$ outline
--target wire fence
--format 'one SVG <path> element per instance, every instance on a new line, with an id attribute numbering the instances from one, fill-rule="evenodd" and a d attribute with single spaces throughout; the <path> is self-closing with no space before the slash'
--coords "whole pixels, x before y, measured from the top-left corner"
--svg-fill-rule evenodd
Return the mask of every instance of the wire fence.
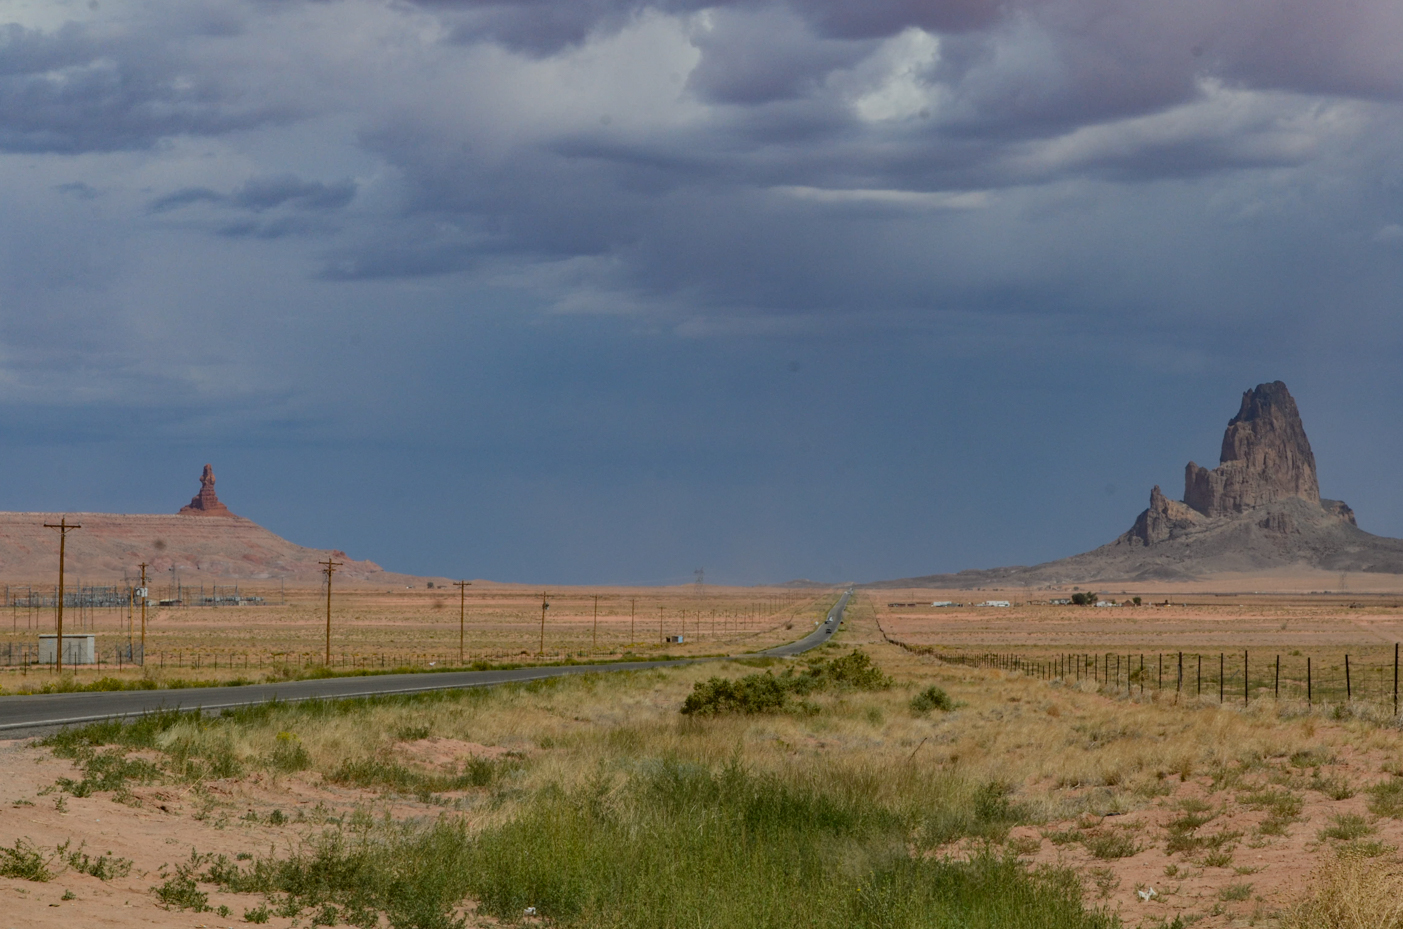
<path id="1" fill-rule="evenodd" d="M 913 653 L 932 656 L 946 663 L 1022 674 L 1043 680 L 1070 683 L 1089 682 L 1101 692 L 1130 697 L 1150 695 L 1154 700 L 1235 702 L 1245 706 L 1264 699 L 1301 701 L 1307 706 L 1367 703 L 1399 715 L 1400 645 L 1364 654 L 1320 649 L 1313 655 L 1294 648 L 1289 653 L 1240 651 L 1066 652 L 948 652 L 933 646 L 908 643 L 892 637 L 878 625 L 884 640 Z"/>

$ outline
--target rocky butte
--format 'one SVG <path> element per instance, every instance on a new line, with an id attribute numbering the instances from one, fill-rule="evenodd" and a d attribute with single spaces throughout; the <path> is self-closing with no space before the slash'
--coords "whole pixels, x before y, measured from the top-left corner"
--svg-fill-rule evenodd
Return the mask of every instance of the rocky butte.
<path id="1" fill-rule="evenodd" d="M 968 587 L 1010 585 L 1047 585 L 1101 581 L 1186 580 L 1223 572 L 1249 572 L 1288 568 L 1403 574 L 1403 540 L 1376 536 L 1358 529 L 1353 511 L 1345 503 L 1320 497 L 1315 459 L 1296 404 L 1285 384 L 1277 380 L 1248 390 L 1225 432 L 1218 466 L 1210 470 L 1191 461 L 1186 465 L 1183 501 L 1168 499 L 1157 485 L 1151 490 L 1149 504 L 1125 534 L 1093 551 L 1040 565 L 969 571 L 876 583 L 870 586 Z"/>
<path id="2" fill-rule="evenodd" d="M 222 503 L 218 499 L 214 487 L 216 479 L 213 472 L 212 465 L 206 463 L 200 480 L 201 486 L 200 492 L 192 499 L 191 503 L 179 509 L 179 515 L 213 516 L 218 517 L 235 517 L 233 513 Z"/>

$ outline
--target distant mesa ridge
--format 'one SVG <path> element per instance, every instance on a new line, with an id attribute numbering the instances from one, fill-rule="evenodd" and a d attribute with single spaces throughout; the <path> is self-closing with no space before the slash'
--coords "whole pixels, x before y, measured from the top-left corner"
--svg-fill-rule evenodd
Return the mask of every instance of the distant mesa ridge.
<path id="1" fill-rule="evenodd" d="M 109 584 L 124 577 L 135 577 L 139 563 L 146 562 L 156 584 L 179 582 L 184 585 L 242 580 L 247 582 L 283 580 L 291 584 L 320 583 L 323 561 L 330 557 L 344 564 L 336 570 L 338 579 L 388 583 L 413 581 L 409 576 L 389 573 L 373 562 L 351 559 L 339 550 L 323 550 L 297 545 L 245 518 L 234 515 L 215 495 L 213 467 L 206 463 L 201 478 L 201 490 L 188 505 L 171 514 L 44 513 L 0 512 L 0 577 L 7 583 L 50 584 L 56 579 L 58 547 L 54 533 L 42 525 L 65 516 L 83 527 L 68 537 L 66 566 L 70 582 Z"/>
<path id="2" fill-rule="evenodd" d="M 1345 503 L 1320 497 L 1316 462 L 1295 401 L 1284 383 L 1276 380 L 1245 391 L 1239 410 L 1225 430 L 1219 465 L 1210 470 L 1191 461 L 1186 465 L 1184 500 L 1170 500 L 1157 485 L 1151 490 L 1149 504 L 1129 530 L 1114 541 L 1090 552 L 1039 565 L 968 571 L 874 583 L 873 587 L 966 587 L 1004 585 L 1044 585 L 1102 581 L 1187 580 L 1223 572 L 1250 572 L 1294 567 L 1324 570 L 1403 574 L 1403 540 L 1375 536 L 1358 528 L 1353 510 Z"/>

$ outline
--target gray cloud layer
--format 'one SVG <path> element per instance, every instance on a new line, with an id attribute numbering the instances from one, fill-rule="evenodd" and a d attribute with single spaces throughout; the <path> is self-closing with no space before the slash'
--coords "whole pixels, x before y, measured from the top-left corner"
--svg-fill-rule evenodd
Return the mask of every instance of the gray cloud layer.
<path id="1" fill-rule="evenodd" d="M 390 443 L 434 437 L 457 413 L 430 396 L 475 402 L 449 360 L 426 366 L 415 354 L 471 319 L 514 319 L 530 327 L 594 321 L 620 341 L 664 335 L 677 345 L 832 344 L 928 345 L 928 363 L 963 372 L 973 385 L 1011 358 L 1029 367 L 1094 346 L 1134 372 L 1187 380 L 1215 371 L 1240 391 L 1236 370 L 1277 359 L 1337 359 L 1397 347 L 1403 177 L 1400 173 L 1403 7 L 1375 2 L 1046 0 L 731 2 L 577 0 L 376 2 L 102 0 L 101 6 L 41 4 L 0 27 L 0 401 L 15 410 L 109 404 L 197 423 L 221 410 L 249 428 L 318 441 L 339 431 Z M 574 417 L 624 424 L 652 386 L 639 380 Z M 615 424 L 617 442 L 647 444 L 670 414 L 653 410 L 640 434 Z M 377 364 L 366 363 L 361 343 L 325 341 L 329 321 L 376 344 Z M 520 399 L 520 417 L 548 417 L 559 397 Z M 745 419 L 746 396 L 714 414 Z M 168 364 L 144 363 L 158 344 Z"/>

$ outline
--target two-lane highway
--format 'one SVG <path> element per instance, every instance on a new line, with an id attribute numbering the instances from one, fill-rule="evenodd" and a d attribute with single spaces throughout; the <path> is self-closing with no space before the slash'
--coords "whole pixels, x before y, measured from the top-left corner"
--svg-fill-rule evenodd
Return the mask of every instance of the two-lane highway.
<path id="1" fill-rule="evenodd" d="M 417 673 L 319 679 L 270 684 L 161 690 L 45 694 L 0 697 L 0 731 L 13 730 L 17 736 L 27 730 L 57 727 L 171 709 L 211 711 L 278 700 L 342 699 L 516 683 L 579 674 L 630 671 L 726 659 L 702 658 L 583 665 L 531 667 L 509 670 Z M 837 631 L 852 592 L 848 589 L 830 611 L 822 624 L 805 638 L 757 654 L 790 658 L 824 643 Z"/>

